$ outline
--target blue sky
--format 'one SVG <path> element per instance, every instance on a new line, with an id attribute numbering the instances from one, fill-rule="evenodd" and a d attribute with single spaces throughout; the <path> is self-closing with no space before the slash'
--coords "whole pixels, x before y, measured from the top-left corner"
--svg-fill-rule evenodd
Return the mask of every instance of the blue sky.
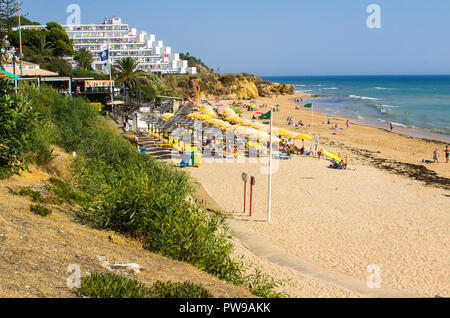
<path id="1" fill-rule="evenodd" d="M 450 32 L 450 1 L 442 0 L 264 0 L 168 0 L 24 0 L 24 9 L 29 19 L 43 23 L 54 21 L 65 25 L 68 14 L 65 10 L 70 3 L 78 4 L 82 10 L 81 23 L 101 23 L 105 15 L 122 16 L 123 22 L 139 29 L 151 32 L 176 52 L 189 52 L 220 72 L 248 72 L 263 76 L 274 75 L 344 75 L 401 74 L 450 74 L 450 42 L 447 37 Z M 381 29 L 369 29 L 365 23 L 369 15 L 366 10 L 369 4 L 378 4 L 381 8 Z"/>

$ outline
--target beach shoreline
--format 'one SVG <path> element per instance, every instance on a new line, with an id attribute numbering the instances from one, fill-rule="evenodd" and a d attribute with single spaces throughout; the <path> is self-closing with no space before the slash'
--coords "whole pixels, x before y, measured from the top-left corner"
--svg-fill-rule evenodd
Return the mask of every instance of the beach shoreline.
<path id="1" fill-rule="evenodd" d="M 421 139 L 425 141 L 436 142 L 440 143 L 443 145 L 450 145 L 450 137 L 440 133 L 434 133 L 427 130 L 423 128 L 415 128 L 405 127 L 399 126 L 394 124 L 394 130 L 392 133 L 398 134 L 413 138 Z M 354 116 L 342 113 L 335 113 L 331 115 L 323 111 L 319 110 L 315 110 L 315 113 L 325 115 L 331 118 L 342 120 L 352 120 L 356 124 L 375 128 L 384 130 L 390 133 L 389 124 L 384 124 L 378 123 L 374 120 L 361 120 Z M 293 96 L 291 101 L 296 104 L 295 99 L 300 98 L 306 98 L 305 103 L 310 102 L 314 102 L 315 96 L 301 93 L 298 93 L 291 96 Z"/>
<path id="2" fill-rule="evenodd" d="M 311 110 L 299 106 L 294 100 L 311 98 L 310 94 L 292 94 L 294 95 L 274 96 L 269 98 L 265 97 L 260 97 L 255 100 L 255 105 L 281 105 L 274 115 L 274 127 L 282 128 L 297 133 L 318 136 L 321 143 L 328 147 L 335 153 L 348 154 L 351 160 L 360 157 L 359 152 L 370 152 L 376 157 L 414 165 L 423 165 L 427 168 L 446 178 L 450 178 L 450 165 L 445 164 L 444 150 L 446 145 L 450 145 L 450 141 L 434 139 L 426 134 L 421 135 L 410 129 L 395 129 L 392 133 L 388 127 L 376 127 L 363 123 L 355 122 L 352 118 L 343 116 L 331 117 L 326 113 L 314 111 L 314 122 L 313 126 Z M 424 164 L 424 160 L 433 161 L 433 152 L 437 147 L 439 150 L 441 159 L 439 164 Z M 287 117 L 292 117 L 296 124 L 301 119 L 305 125 L 304 127 L 289 127 L 286 121 Z M 248 100 L 236 100 L 234 101 L 225 101 L 224 106 L 230 106 L 237 102 L 241 102 L 245 105 L 250 104 Z M 252 120 L 256 112 L 244 111 L 241 117 Z M 265 113 L 270 109 L 266 107 L 261 109 L 257 108 L 256 113 Z M 344 129 L 340 132 L 330 129 L 336 125 Z M 339 144 L 345 144 L 350 149 L 340 149 Z M 350 129 L 344 128 L 348 119 L 351 124 Z M 265 122 L 258 119 L 253 121 L 260 123 Z M 328 120 L 332 120 L 330 125 L 325 124 Z M 356 157 L 352 150 L 357 150 Z M 304 143 L 309 146 L 309 141 Z"/>

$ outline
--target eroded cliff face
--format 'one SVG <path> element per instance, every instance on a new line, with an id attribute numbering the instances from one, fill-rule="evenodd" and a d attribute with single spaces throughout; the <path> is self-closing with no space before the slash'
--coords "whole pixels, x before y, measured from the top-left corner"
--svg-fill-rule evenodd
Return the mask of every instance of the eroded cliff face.
<path id="1" fill-rule="evenodd" d="M 267 82 L 254 75 L 244 73 L 240 74 L 216 74 L 210 73 L 206 74 L 184 75 L 177 76 L 177 88 L 181 94 L 186 95 L 193 90 L 192 80 L 199 89 L 199 94 L 202 99 L 214 97 L 219 97 L 223 99 L 237 100 L 242 99 L 254 99 L 260 97 L 270 97 L 274 95 L 285 95 L 294 94 L 294 86 L 284 84 Z"/>

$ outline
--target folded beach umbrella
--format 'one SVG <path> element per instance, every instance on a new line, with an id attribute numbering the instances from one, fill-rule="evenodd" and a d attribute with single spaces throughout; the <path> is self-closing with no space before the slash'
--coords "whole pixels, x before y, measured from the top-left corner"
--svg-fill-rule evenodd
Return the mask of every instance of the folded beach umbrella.
<path id="1" fill-rule="evenodd" d="M 257 123 L 253 123 L 251 127 L 253 128 L 267 132 L 267 133 L 270 132 L 270 127 L 267 126 L 263 124 Z"/>
<path id="2" fill-rule="evenodd" d="M 243 126 L 250 127 L 254 124 L 252 121 L 246 119 L 242 119 L 242 118 L 238 121 L 239 125 Z"/>
<path id="3" fill-rule="evenodd" d="M 231 127 L 231 124 L 228 123 L 224 121 L 217 119 L 207 119 L 209 120 L 205 120 L 204 123 L 218 128 L 225 129 Z"/>
<path id="4" fill-rule="evenodd" d="M 242 119 L 243 118 L 237 117 L 228 117 L 225 119 L 229 122 L 236 123 L 240 123 Z"/>
<path id="5" fill-rule="evenodd" d="M 223 115 L 228 118 L 238 118 L 237 114 L 231 109 L 230 108 L 227 108 L 223 109 Z"/>
<path id="6" fill-rule="evenodd" d="M 233 126 L 226 130 L 228 131 L 232 131 L 236 133 L 236 134 L 243 135 L 247 135 L 252 133 L 252 130 L 250 128 L 242 126 Z"/>
<path id="7" fill-rule="evenodd" d="M 202 120 L 211 119 L 213 118 L 210 116 L 209 116 L 199 113 L 196 113 L 192 114 L 185 116 L 191 119 L 198 119 Z"/>

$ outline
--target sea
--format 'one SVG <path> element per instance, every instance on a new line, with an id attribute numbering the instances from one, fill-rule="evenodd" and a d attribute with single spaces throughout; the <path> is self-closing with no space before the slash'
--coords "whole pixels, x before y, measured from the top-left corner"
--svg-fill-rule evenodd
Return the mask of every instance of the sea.
<path id="1" fill-rule="evenodd" d="M 431 137 L 445 141 L 450 140 L 450 75 L 441 75 L 417 76 L 411 75 L 409 76 L 291 76 L 262 77 L 266 81 L 295 85 L 295 93 L 306 93 L 316 96 L 312 99 L 303 99 L 302 104 L 312 102 L 316 111 L 326 113 L 331 117 L 346 117 L 360 123 L 381 127 L 388 127 L 391 122 L 394 127 L 402 128 L 414 137 Z"/>

